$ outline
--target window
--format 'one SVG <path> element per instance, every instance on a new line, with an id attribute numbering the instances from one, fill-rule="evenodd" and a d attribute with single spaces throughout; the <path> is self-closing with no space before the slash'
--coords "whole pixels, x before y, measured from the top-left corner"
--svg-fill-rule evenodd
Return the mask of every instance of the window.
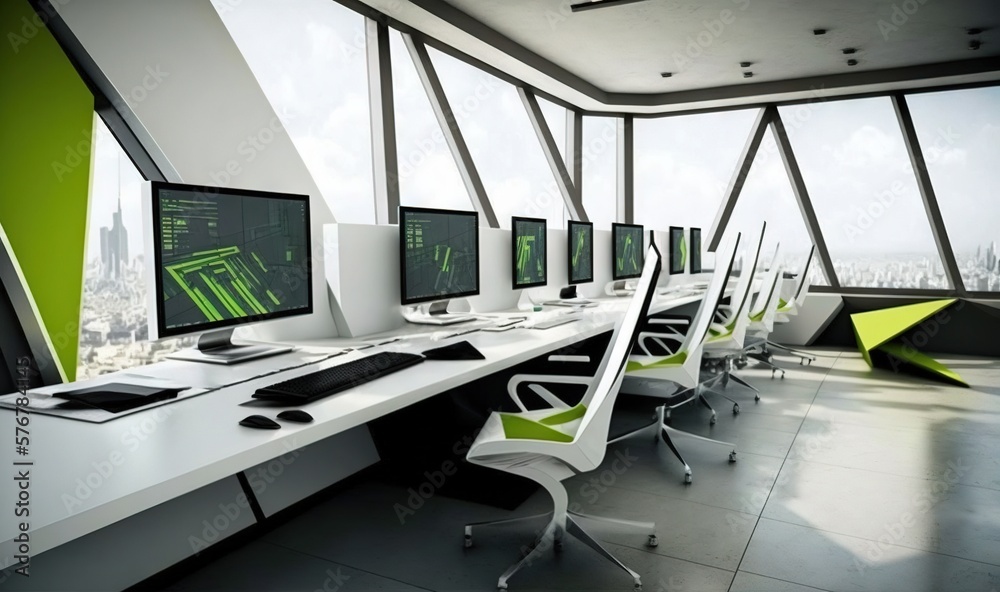
<path id="1" fill-rule="evenodd" d="M 781 107 L 779 111 L 784 121 L 837 273 L 841 286 L 896 289 L 931 288 L 949 288 L 948 283 L 926 215 L 891 101 L 886 97 Z"/>
<path id="2" fill-rule="evenodd" d="M 401 35 L 397 30 L 390 31 L 390 54 L 392 65 L 400 201 L 401 205 L 462 210 L 472 210 L 473 206 L 459 171 Z"/>
<path id="3" fill-rule="evenodd" d="M 143 179 L 101 119 L 95 114 L 91 188 L 85 256 L 84 284 L 81 309 L 78 365 L 76 379 L 81 380 L 123 369 L 161 361 L 166 354 L 194 343 L 194 338 L 171 339 L 152 343 L 148 342 L 147 301 L 144 262 L 143 226 L 140 201 Z"/>
<path id="4" fill-rule="evenodd" d="M 770 266 L 776 244 L 780 243 L 782 260 L 786 269 L 792 272 L 798 271 L 804 264 L 812 243 L 772 133 L 769 129 L 763 138 L 725 232 L 726 238 L 732 237 L 738 231 L 743 233 L 742 245 L 756 245 L 763 223 L 767 222 L 766 233 L 760 257 L 760 264 Z M 829 285 L 815 257 L 810 271 L 813 285 Z M 742 247 L 743 252 L 747 251 L 748 247 Z"/>
<path id="5" fill-rule="evenodd" d="M 375 217 L 364 17 L 330 0 L 295 0 L 291 2 L 269 2 L 265 0 L 244 0 L 235 8 L 220 0 L 214 0 L 215 7 L 304 161 L 337 221 L 356 223 L 375 223 Z"/>
<path id="6" fill-rule="evenodd" d="M 582 201 L 589 217 L 597 229 L 610 230 L 611 224 L 617 221 L 617 119 L 610 117 L 594 117 L 588 116 L 583 118 L 582 157 Z"/>
<path id="7" fill-rule="evenodd" d="M 713 222 L 735 170 L 740 155 L 757 114 L 756 110 L 748 110 L 648 119 L 634 118 L 634 173 L 635 217 L 649 228 L 665 230 L 671 226 L 700 227 L 707 232 Z"/>
<path id="8" fill-rule="evenodd" d="M 564 203 L 522 101 L 515 87 L 485 72 L 432 48 L 427 48 L 430 55 L 501 227 L 509 229 L 511 216 L 526 216 L 546 218 L 551 227 L 565 227 Z"/>
<path id="9" fill-rule="evenodd" d="M 971 291 L 1000 291 L 1000 267 L 998 263 L 997 240 L 1000 236 L 1000 200 L 996 197 L 1000 183 L 1000 86 L 956 91 L 910 95 L 906 98 L 947 231 L 966 288 Z"/>

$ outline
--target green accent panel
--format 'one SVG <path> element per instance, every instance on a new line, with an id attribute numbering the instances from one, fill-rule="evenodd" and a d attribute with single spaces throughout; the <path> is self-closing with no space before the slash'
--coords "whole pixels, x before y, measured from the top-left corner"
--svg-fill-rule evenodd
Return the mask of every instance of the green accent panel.
<path id="1" fill-rule="evenodd" d="M 959 374 L 934 359 L 911 348 L 906 347 L 901 344 L 895 343 L 887 343 L 878 347 L 879 350 L 914 365 L 922 368 L 947 380 L 968 388 L 969 385 L 961 378 Z"/>
<path id="2" fill-rule="evenodd" d="M 682 267 L 687 268 L 687 250 L 686 237 L 682 234 L 680 243 L 681 259 L 681 263 Z"/>
<path id="3" fill-rule="evenodd" d="M 55 355 L 68 381 L 75 378 L 78 344 L 93 133 L 94 99 L 49 31 L 44 26 L 26 0 L 6 0 L 0 3 L 0 29 L 3 33 L 3 47 L 0 51 L 0 191 L 0 223 L 4 228 L 55 351 Z"/>
<path id="4" fill-rule="evenodd" d="M 501 419 L 506 439 L 527 439 L 568 443 L 573 441 L 573 437 L 541 423 L 513 414 L 501 414 Z"/>
<path id="5" fill-rule="evenodd" d="M 641 370 L 646 370 L 664 367 L 684 365 L 688 357 L 688 353 L 684 351 L 669 356 L 649 364 L 644 365 L 636 361 L 628 361 L 626 368 L 626 373 Z"/>
<path id="6" fill-rule="evenodd" d="M 584 404 L 580 403 L 574 407 L 551 416 L 541 419 L 540 423 L 550 426 L 553 425 L 561 425 L 581 418 L 585 415 L 586 407 Z"/>
<path id="7" fill-rule="evenodd" d="M 955 302 L 957 299 L 945 299 L 861 313 L 852 314 L 851 318 L 859 348 L 863 353 L 869 351 L 894 338 L 913 326 L 919 323 Z"/>

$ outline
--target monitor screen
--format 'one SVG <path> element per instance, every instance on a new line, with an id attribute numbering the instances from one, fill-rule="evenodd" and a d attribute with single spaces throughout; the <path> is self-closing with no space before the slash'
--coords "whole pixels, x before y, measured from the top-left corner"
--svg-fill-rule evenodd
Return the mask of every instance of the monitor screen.
<path id="1" fill-rule="evenodd" d="M 674 275 L 684 273 L 686 264 L 687 246 L 685 242 L 684 232 L 683 228 L 679 227 L 671 226 L 669 230 L 670 250 L 669 274 Z"/>
<path id="2" fill-rule="evenodd" d="M 241 324 L 313 312 L 309 202 L 308 196 L 152 182 L 156 319 L 159 337 L 175 336 Z"/>
<path id="3" fill-rule="evenodd" d="M 692 274 L 698 274 L 702 272 L 702 255 L 701 232 L 701 228 L 690 228 L 690 243 L 689 247 L 690 257 L 690 268 L 689 272 Z"/>
<path id="4" fill-rule="evenodd" d="M 568 253 L 569 285 L 592 282 L 594 278 L 593 269 L 593 223 L 569 220 L 568 225 Z"/>
<path id="5" fill-rule="evenodd" d="M 643 226 L 639 225 L 612 223 L 613 263 L 613 280 L 620 280 L 640 277 L 644 261 L 643 238 L 644 231 Z"/>
<path id="6" fill-rule="evenodd" d="M 403 305 L 479 294 L 479 267 L 478 212 L 420 208 L 401 206 L 399 210 L 401 288 L 401 301 Z"/>
<path id="7" fill-rule="evenodd" d="M 516 289 L 547 285 L 547 229 L 546 220 L 532 218 L 512 217 L 512 264 L 513 274 L 512 287 Z"/>

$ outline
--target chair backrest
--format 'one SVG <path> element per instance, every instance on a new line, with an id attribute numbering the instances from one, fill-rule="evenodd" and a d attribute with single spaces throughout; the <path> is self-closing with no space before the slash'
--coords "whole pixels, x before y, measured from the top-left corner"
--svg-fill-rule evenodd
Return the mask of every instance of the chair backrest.
<path id="1" fill-rule="evenodd" d="M 811 278 L 810 273 L 811 263 L 815 254 L 816 247 L 814 244 L 810 250 L 804 266 L 800 272 L 800 276 L 798 279 L 798 284 L 795 291 L 794 300 L 796 308 L 803 305 L 811 283 Z"/>
<path id="2" fill-rule="evenodd" d="M 733 315 L 727 324 L 731 338 L 737 345 L 742 346 L 746 330 L 750 320 L 749 310 L 753 284 L 758 267 L 766 229 L 766 222 L 764 222 L 757 244 L 751 247 L 749 265 L 744 266 L 732 300 Z"/>
<path id="3" fill-rule="evenodd" d="M 778 243 L 775 248 L 770 267 L 763 278 L 760 291 L 758 293 L 750 310 L 751 319 L 755 319 L 767 310 L 768 306 L 777 293 L 780 292 L 781 271 L 782 267 L 780 257 L 780 243 Z"/>
<path id="4" fill-rule="evenodd" d="M 602 462 L 605 452 L 612 410 L 623 379 L 630 352 L 640 330 L 642 321 L 647 317 L 661 268 L 661 256 L 654 243 L 648 248 L 642 273 L 635 292 L 623 316 L 616 322 L 610 343 L 584 398 L 588 406 L 574 440 L 580 447 L 582 453 L 596 466 Z"/>
<path id="5" fill-rule="evenodd" d="M 724 295 L 724 289 L 730 276 L 735 263 L 735 259 L 742 237 L 741 233 L 737 233 L 735 239 L 722 245 L 716 253 L 716 262 L 714 271 L 700 306 L 692 321 L 690 328 L 678 352 L 687 351 L 689 356 L 707 340 L 714 317 Z"/>

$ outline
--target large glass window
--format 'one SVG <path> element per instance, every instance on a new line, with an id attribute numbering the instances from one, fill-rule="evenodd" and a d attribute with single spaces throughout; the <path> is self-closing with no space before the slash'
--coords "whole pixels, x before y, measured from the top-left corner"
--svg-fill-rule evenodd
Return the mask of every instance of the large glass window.
<path id="1" fill-rule="evenodd" d="M 700 227 L 707 231 L 713 222 L 757 114 L 757 110 L 748 110 L 648 119 L 634 118 L 634 197 L 635 217 L 648 227 L 664 231 L 670 226 Z"/>
<path id="2" fill-rule="evenodd" d="M 294 0 L 290 2 L 274 2 L 266 0 L 241 0 L 237 8 L 222 0 L 214 0 L 215 7 L 304 161 L 337 221 L 374 224 L 375 219 L 364 17 L 330 0 Z"/>
<path id="3" fill-rule="evenodd" d="M 775 246 L 780 243 L 782 260 L 786 269 L 792 272 L 799 271 L 804 264 L 812 243 L 786 171 L 782 162 L 772 133 L 768 129 L 763 138 L 725 232 L 727 238 L 734 236 L 737 231 L 742 232 L 744 245 L 757 244 L 763 224 L 767 223 L 761 258 L 761 265 L 769 266 L 773 257 Z M 829 285 L 815 257 L 810 270 L 813 285 Z"/>
<path id="4" fill-rule="evenodd" d="M 400 201 L 401 205 L 466 210 L 472 210 L 472 204 L 456 163 L 446 141 L 409 53 L 399 32 L 393 30 L 390 34 L 390 55 L 392 64 Z"/>
<path id="5" fill-rule="evenodd" d="M 83 293 L 81 311 L 77 381 L 124 369 L 159 361 L 167 354 L 193 343 L 193 338 L 173 339 L 150 343 L 147 316 L 147 288 L 145 280 L 143 230 L 141 207 L 141 191 L 144 180 L 100 118 L 95 114 L 91 189 L 89 205 Z"/>
<path id="6" fill-rule="evenodd" d="M 934 189 L 965 286 L 970 291 L 1000 291 L 1000 265 L 998 261 L 997 242 L 1000 237 L 1000 200 L 996 197 L 1000 182 L 1000 86 L 944 92 L 909 95 L 907 100 Z"/>
<path id="7" fill-rule="evenodd" d="M 583 118 L 582 151 L 582 201 L 590 220 L 599 229 L 610 230 L 611 224 L 617 220 L 617 119 L 610 117 L 594 117 L 588 116 Z"/>
<path id="8" fill-rule="evenodd" d="M 840 282 L 843 287 L 898 288 L 948 288 L 948 283 L 926 215 L 891 101 L 888 97 L 838 101 L 779 108 L 811 198 Z"/>
<path id="9" fill-rule="evenodd" d="M 487 73 L 432 48 L 427 48 L 431 57 L 497 217 L 501 227 L 509 228 L 511 215 L 547 218 L 551 227 L 564 227 L 564 203 L 522 101 L 515 87 Z"/>

